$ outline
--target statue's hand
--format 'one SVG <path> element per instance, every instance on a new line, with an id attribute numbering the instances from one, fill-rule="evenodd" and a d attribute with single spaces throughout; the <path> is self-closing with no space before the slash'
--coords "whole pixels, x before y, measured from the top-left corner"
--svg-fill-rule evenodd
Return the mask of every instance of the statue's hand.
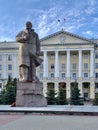
<path id="1" fill-rule="evenodd" d="M 27 40 L 27 36 L 23 36 L 23 39 L 26 40 Z"/>
<path id="2" fill-rule="evenodd" d="M 29 35 L 24 35 L 23 38 L 26 42 L 27 41 L 29 40 Z"/>

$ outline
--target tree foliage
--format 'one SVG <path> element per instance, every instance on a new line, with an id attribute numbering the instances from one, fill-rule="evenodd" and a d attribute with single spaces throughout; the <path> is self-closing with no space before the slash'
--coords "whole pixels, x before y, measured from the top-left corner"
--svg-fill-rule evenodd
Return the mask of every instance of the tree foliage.
<path id="1" fill-rule="evenodd" d="M 93 102 L 93 105 L 98 105 L 98 95 L 97 93 Z"/>
<path id="2" fill-rule="evenodd" d="M 56 104 L 56 97 L 55 97 L 57 93 L 56 94 L 55 90 L 52 85 L 50 85 L 47 93 L 47 97 L 46 97 L 48 105 L 52 105 Z"/>
<path id="3" fill-rule="evenodd" d="M 3 89 L 1 90 L 0 95 L 0 104 L 11 104 L 16 101 L 16 93 L 17 79 L 15 79 L 17 78 L 13 79 L 9 77 L 7 82 Z"/>
<path id="4" fill-rule="evenodd" d="M 57 104 L 60 105 L 64 105 L 68 104 L 67 100 L 66 99 L 66 89 L 60 85 L 59 88 L 59 90 L 57 100 Z"/>
<path id="5" fill-rule="evenodd" d="M 71 105 L 83 105 L 83 101 L 81 99 L 80 94 L 80 90 L 78 88 L 78 83 L 75 81 L 72 87 L 71 97 L 70 102 Z"/>

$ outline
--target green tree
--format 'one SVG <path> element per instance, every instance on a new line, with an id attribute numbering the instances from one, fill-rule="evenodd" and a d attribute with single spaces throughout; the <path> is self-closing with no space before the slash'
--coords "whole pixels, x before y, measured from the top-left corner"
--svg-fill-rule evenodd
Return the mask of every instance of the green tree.
<path id="1" fill-rule="evenodd" d="M 48 89 L 49 87 L 47 94 L 46 92 L 47 96 L 48 97 L 46 97 L 48 105 L 52 105 L 56 104 L 57 100 L 55 96 L 56 96 L 57 93 L 55 91 L 52 85 L 48 86 Z"/>
<path id="2" fill-rule="evenodd" d="M 17 79 L 15 79 L 17 78 L 13 79 L 9 77 L 7 82 L 5 86 L 2 90 L 0 94 L 0 103 L 3 104 L 11 104 L 16 101 L 16 93 Z"/>
<path id="3" fill-rule="evenodd" d="M 57 101 L 58 105 L 64 105 L 68 104 L 67 100 L 66 99 L 66 92 L 65 88 L 60 85 L 58 94 Z"/>
<path id="4" fill-rule="evenodd" d="M 78 83 L 75 81 L 72 87 L 71 97 L 70 102 L 71 105 L 83 105 L 83 101 L 81 99 L 80 94 L 80 90 L 78 88 Z"/>
<path id="5" fill-rule="evenodd" d="M 98 93 L 97 93 L 93 102 L 93 105 L 98 105 Z"/>
<path id="6" fill-rule="evenodd" d="M 2 89 L 0 93 L 0 104 L 6 104 L 5 97 L 5 89 Z"/>

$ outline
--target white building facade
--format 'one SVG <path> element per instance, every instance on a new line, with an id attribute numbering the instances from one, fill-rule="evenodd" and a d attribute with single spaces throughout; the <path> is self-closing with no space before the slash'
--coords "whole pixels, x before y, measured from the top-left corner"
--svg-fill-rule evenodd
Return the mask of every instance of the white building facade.
<path id="1" fill-rule="evenodd" d="M 51 35 L 45 37 L 40 40 L 41 44 L 41 52 L 42 52 L 41 56 L 43 59 L 43 64 L 37 68 L 37 75 L 42 82 L 43 82 L 44 90 L 43 90 L 45 95 L 46 95 L 48 88 L 49 85 L 52 85 L 57 92 L 59 91 L 59 87 L 63 85 L 64 86 L 66 91 L 65 91 L 67 99 L 70 99 L 71 95 L 71 89 L 73 85 L 74 82 L 77 81 L 79 89 L 80 89 L 81 97 L 83 97 L 87 100 L 96 98 L 95 97 L 96 93 L 98 93 L 98 52 L 97 41 L 95 42 L 91 40 L 70 33 L 62 30 L 60 31 L 55 33 Z M 13 42 L 12 43 L 8 42 L 3 42 L 5 43 L 0 43 L 0 81 L 1 87 L 0 85 L 1 89 L 3 85 L 8 77 L 9 76 L 18 78 L 19 77 L 18 66 L 18 51 L 19 43 Z"/>

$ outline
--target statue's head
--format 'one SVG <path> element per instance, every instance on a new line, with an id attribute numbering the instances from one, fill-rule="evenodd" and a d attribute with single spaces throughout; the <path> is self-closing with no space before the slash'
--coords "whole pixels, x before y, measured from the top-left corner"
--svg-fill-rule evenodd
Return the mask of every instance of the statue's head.
<path id="1" fill-rule="evenodd" d="M 26 24 L 26 29 L 31 29 L 32 27 L 32 23 L 29 21 L 27 21 Z"/>

